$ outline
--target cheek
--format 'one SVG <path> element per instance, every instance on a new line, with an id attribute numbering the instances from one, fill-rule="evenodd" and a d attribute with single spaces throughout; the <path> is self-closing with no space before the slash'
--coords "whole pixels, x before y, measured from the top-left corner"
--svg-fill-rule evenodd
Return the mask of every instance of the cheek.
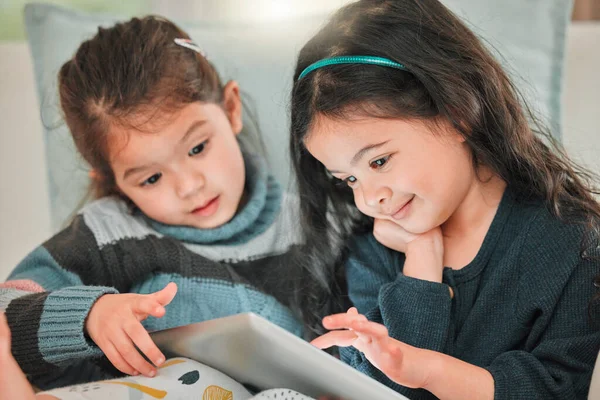
<path id="1" fill-rule="evenodd" d="M 354 201 L 355 204 L 358 209 L 361 213 L 371 217 L 375 217 L 376 216 L 371 213 L 370 212 L 370 208 L 365 205 L 364 198 L 360 189 L 358 189 L 353 191 Z"/>
<path id="2" fill-rule="evenodd" d="M 473 180 L 473 170 L 470 159 L 467 154 L 457 149 L 457 151 L 450 152 L 444 163 L 444 166 L 439 166 L 439 177 L 437 180 L 437 189 L 446 201 L 450 201 L 462 193 L 466 188 L 470 186 Z"/>
<path id="3" fill-rule="evenodd" d="M 167 215 L 171 213 L 173 201 L 169 193 L 172 192 L 162 187 L 149 190 L 141 190 L 132 192 L 129 196 L 130 200 L 147 215 L 154 218 Z"/>
<path id="4" fill-rule="evenodd" d="M 470 166 L 470 160 L 466 159 L 459 154 L 447 154 L 442 163 L 435 164 L 438 169 L 436 173 L 430 176 L 429 179 L 423 179 L 421 184 L 425 199 L 425 206 L 429 208 L 432 216 L 437 215 L 435 223 L 440 223 L 450 217 L 464 197 L 466 193 L 471 186 L 473 179 L 473 172 Z"/>
<path id="5" fill-rule="evenodd" d="M 354 190 L 353 193 L 354 202 L 357 208 L 363 213 L 365 212 L 365 208 L 363 198 L 361 194 L 360 194 L 358 190 Z"/>
<path id="6" fill-rule="evenodd" d="M 459 151 L 453 151 L 446 147 L 441 146 L 437 145 L 432 145 L 429 150 L 414 155 L 412 159 L 402 165 L 399 173 L 402 178 L 401 181 L 409 187 L 414 189 L 417 194 L 425 197 L 429 197 L 431 201 L 445 201 L 445 197 L 452 196 L 452 192 L 457 189 L 456 185 L 458 181 L 465 179 L 465 164 L 464 155 Z"/>
<path id="7" fill-rule="evenodd" d="M 237 158 L 235 168 L 232 166 L 230 175 L 229 180 L 233 189 L 237 192 L 236 193 L 240 198 L 242 195 L 245 187 L 246 177 L 245 166 L 243 158 L 241 156 Z"/>
<path id="8" fill-rule="evenodd" d="M 209 162 L 205 163 L 206 169 L 205 174 L 214 185 L 225 188 L 236 188 L 241 185 L 243 189 L 245 181 L 245 169 L 243 157 L 235 138 L 230 138 L 232 139 L 219 143 L 217 151 L 212 152 Z"/>

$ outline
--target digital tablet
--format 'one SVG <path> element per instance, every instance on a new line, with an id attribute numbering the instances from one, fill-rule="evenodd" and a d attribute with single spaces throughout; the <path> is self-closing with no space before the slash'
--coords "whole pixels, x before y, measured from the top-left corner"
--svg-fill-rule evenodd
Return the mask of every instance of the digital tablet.
<path id="1" fill-rule="evenodd" d="M 315 398 L 326 395 L 338 396 L 346 400 L 408 400 L 408 399 L 373 379 L 363 374 L 267 320 L 252 313 L 246 313 L 155 332 L 151 334 L 154 341 L 169 357 L 174 356 L 188 357 L 219 370 L 239 382 L 259 390 L 278 388 L 291 389 Z"/>

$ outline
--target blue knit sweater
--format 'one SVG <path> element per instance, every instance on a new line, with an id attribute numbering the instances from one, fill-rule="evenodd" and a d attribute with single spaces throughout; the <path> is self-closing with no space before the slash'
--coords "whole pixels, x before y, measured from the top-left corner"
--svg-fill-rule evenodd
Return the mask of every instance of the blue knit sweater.
<path id="1" fill-rule="evenodd" d="M 142 323 L 148 330 L 153 331 L 251 311 L 298 335 L 302 335 L 302 325 L 292 314 L 288 305 L 293 280 L 288 267 L 290 258 L 300 246 L 300 237 L 294 221 L 295 200 L 283 193 L 274 178 L 269 175 L 262 159 L 246 155 L 246 190 L 249 197 L 246 204 L 230 222 L 218 228 L 206 230 L 179 226 L 168 226 L 151 220 L 118 198 L 104 198 L 87 205 L 66 229 L 50 239 L 25 258 L 10 275 L 8 281 L 0 287 L 0 309 L 5 309 L 13 337 L 12 351 L 20 366 L 38 386 L 45 389 L 81 382 L 113 377 L 115 372 L 103 358 L 100 350 L 84 333 L 84 321 L 95 301 L 105 293 L 150 293 L 160 290 L 170 281 L 177 283 L 179 290 L 163 318 L 149 318 Z"/>

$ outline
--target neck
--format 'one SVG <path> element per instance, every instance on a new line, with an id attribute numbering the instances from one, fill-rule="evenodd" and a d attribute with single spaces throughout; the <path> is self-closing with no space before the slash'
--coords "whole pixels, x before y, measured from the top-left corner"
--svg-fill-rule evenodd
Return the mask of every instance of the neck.
<path id="1" fill-rule="evenodd" d="M 441 226 L 444 237 L 448 238 L 461 237 L 463 238 L 471 236 L 482 230 L 486 231 L 494 217 L 506 188 L 506 183 L 494 173 L 487 168 L 480 168 L 478 176 L 474 177 L 474 182 L 459 206 L 449 219 Z"/>

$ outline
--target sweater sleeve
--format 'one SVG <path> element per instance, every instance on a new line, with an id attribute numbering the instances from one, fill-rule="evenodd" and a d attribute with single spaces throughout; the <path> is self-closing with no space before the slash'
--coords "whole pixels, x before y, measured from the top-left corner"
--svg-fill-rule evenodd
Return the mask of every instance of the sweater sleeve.
<path id="1" fill-rule="evenodd" d="M 377 242 L 373 235 L 369 234 L 358 239 L 352 250 L 346 266 L 349 297 L 360 313 L 365 314 L 368 319 L 385 325 L 391 337 L 413 346 L 443 352 L 446 344 L 450 324 L 451 300 L 447 285 L 407 277 L 402 274 L 404 255 L 388 249 Z M 415 390 L 403 387 L 393 382 L 367 360 L 362 353 L 352 347 L 340 348 L 341 359 L 355 368 L 412 399 L 429 398 L 430 394 L 423 390 Z"/>
<path id="2" fill-rule="evenodd" d="M 542 274 L 538 274 L 538 285 L 539 289 L 535 290 L 537 300 L 529 301 L 516 313 L 523 326 L 531 326 L 529 337 L 520 349 L 504 353 L 498 356 L 487 368 L 494 378 L 496 400 L 521 399 L 586 399 L 596 358 L 600 347 L 600 333 L 593 324 L 593 318 L 598 318 L 600 311 L 591 301 L 596 291 L 593 284 L 593 279 L 600 271 L 598 259 L 582 261 L 574 268 L 571 274 L 547 284 Z"/>
<path id="3" fill-rule="evenodd" d="M 75 268 L 67 268 L 57 262 L 57 258 L 64 259 L 69 253 L 82 253 L 78 260 L 89 260 L 95 257 L 99 247 L 90 245 L 90 233 L 81 219 L 76 219 L 73 224 L 30 253 L 13 271 L 6 282 L 0 285 L 0 308 L 5 310 L 12 336 L 12 352 L 20 366 L 26 374 L 33 376 L 53 372 L 78 360 L 103 354 L 100 350 L 84 333 L 84 322 L 92 306 L 99 297 L 108 293 L 119 293 L 111 286 L 86 286 Z M 81 269 L 90 267 L 90 264 L 78 266 Z"/>

